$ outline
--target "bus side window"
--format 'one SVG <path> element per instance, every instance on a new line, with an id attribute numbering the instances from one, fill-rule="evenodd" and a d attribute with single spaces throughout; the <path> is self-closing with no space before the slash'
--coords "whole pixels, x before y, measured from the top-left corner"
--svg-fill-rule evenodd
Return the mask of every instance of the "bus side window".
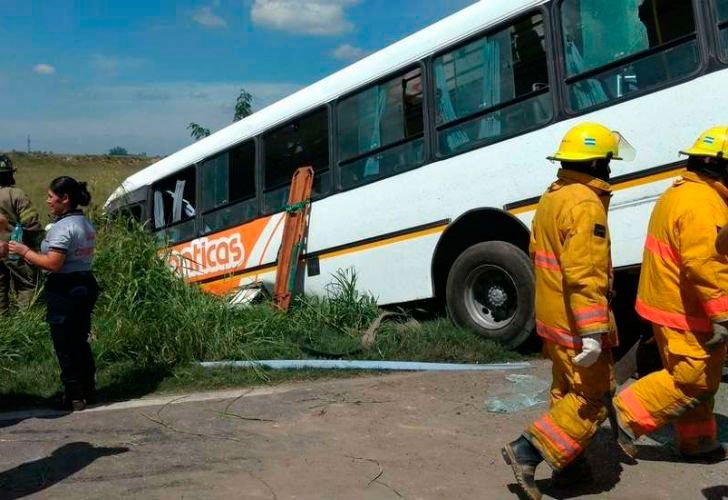
<path id="1" fill-rule="evenodd" d="M 257 209 L 255 175 L 255 141 L 248 141 L 223 153 L 204 161 L 201 166 L 202 195 L 201 208 L 203 213 L 201 233 L 205 234 L 241 224 L 254 218 L 257 214 Z"/>
<path id="2" fill-rule="evenodd" d="M 347 189 L 420 166 L 424 161 L 424 123 L 422 77 L 420 68 L 414 68 L 380 84 L 375 85 L 342 100 L 336 106 L 338 121 L 337 145 L 340 163 L 342 188 Z"/>
<path id="3" fill-rule="evenodd" d="M 138 204 L 128 205 L 123 207 L 119 210 L 118 215 L 125 218 L 130 221 L 135 221 L 138 223 L 142 223 L 142 217 L 143 209 L 142 205 L 137 203 Z"/>
<path id="4" fill-rule="evenodd" d="M 313 113 L 293 121 L 263 136 L 265 156 L 264 172 L 264 213 L 269 214 L 282 210 L 287 205 L 289 188 L 293 174 L 299 167 L 312 166 L 315 174 L 312 195 L 314 199 L 325 196 L 331 192 L 332 183 L 330 174 L 328 112 L 327 107 Z"/>
<path id="5" fill-rule="evenodd" d="M 720 37 L 724 61 L 728 61 L 728 0 L 716 0 L 717 16 L 719 23 L 718 27 L 720 31 Z"/>
<path id="6" fill-rule="evenodd" d="M 700 62 L 692 0 L 646 0 L 639 2 L 632 0 L 564 0 L 561 5 L 561 18 L 569 103 L 571 110 L 579 111 L 622 98 L 635 92 L 649 90 L 669 82 L 689 76 L 699 68 Z M 616 66 L 612 63 L 628 57 L 631 62 Z M 597 69 L 607 65 L 611 65 L 602 72 Z M 653 50 L 665 46 L 664 50 Z M 638 57 L 643 51 L 645 56 Z"/>
<path id="7" fill-rule="evenodd" d="M 131 228 L 139 224 L 143 224 L 147 222 L 142 220 L 143 214 L 143 207 L 141 203 L 133 203 L 135 204 L 130 204 L 119 207 L 109 213 L 110 219 L 115 221 L 120 220 L 126 222 L 127 226 Z"/>
<path id="8" fill-rule="evenodd" d="M 513 25 L 478 39 L 434 59 L 433 66 L 435 85 L 436 124 L 439 153 L 445 155 L 461 152 L 478 145 L 496 141 L 541 126 L 552 119 L 552 107 L 549 86 L 543 16 L 536 14 L 519 19 Z"/>
<path id="9" fill-rule="evenodd" d="M 195 167 L 189 167 L 156 183 L 153 187 L 153 212 L 152 217 L 154 230 L 158 232 L 158 238 L 167 240 L 171 243 L 192 239 L 196 236 L 195 228 L 196 202 Z"/>

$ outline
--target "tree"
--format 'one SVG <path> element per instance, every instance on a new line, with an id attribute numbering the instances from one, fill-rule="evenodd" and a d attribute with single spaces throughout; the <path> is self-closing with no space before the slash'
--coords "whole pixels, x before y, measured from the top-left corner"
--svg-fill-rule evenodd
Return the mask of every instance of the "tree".
<path id="1" fill-rule="evenodd" d="M 236 122 L 252 114 L 252 108 L 253 96 L 244 89 L 242 87 L 235 103 L 233 122 Z M 196 140 L 209 136 L 211 133 L 210 129 L 204 127 L 192 121 L 187 127 L 192 137 Z"/>
<path id="2" fill-rule="evenodd" d="M 196 140 L 201 139 L 210 135 L 211 133 L 210 129 L 205 128 L 194 122 L 190 122 L 187 128 L 190 132 L 192 137 Z"/>
<path id="3" fill-rule="evenodd" d="M 128 151 L 124 148 L 119 146 L 115 146 L 117 147 L 114 147 L 109 150 L 109 154 L 115 156 L 126 156 L 128 155 Z"/>
<path id="4" fill-rule="evenodd" d="M 241 88 L 240 93 L 236 100 L 235 107 L 234 117 L 233 122 L 236 122 L 252 114 L 252 107 L 253 97 L 246 90 Z"/>

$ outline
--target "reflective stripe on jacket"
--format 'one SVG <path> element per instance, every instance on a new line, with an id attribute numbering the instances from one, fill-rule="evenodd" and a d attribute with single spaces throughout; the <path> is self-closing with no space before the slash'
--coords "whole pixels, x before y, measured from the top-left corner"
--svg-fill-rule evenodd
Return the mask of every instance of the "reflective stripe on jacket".
<path id="1" fill-rule="evenodd" d="M 711 332 L 711 322 L 728 320 L 728 257 L 718 254 L 715 248 L 716 233 L 728 223 L 728 189 L 717 181 L 698 173 L 686 172 L 659 199 L 652 214 L 646 239 L 636 309 L 640 316 L 656 324 L 676 329 L 697 332 Z"/>
<path id="2" fill-rule="evenodd" d="M 607 297 L 611 281 L 610 239 L 607 223 L 607 210 L 611 193 L 611 185 L 586 174 L 562 169 L 558 173 L 558 180 L 551 185 L 541 198 L 533 220 L 530 247 L 530 252 L 535 268 L 537 333 L 543 338 L 563 346 L 576 349 L 581 349 L 581 336 L 598 333 L 607 333 L 611 331 L 610 317 Z M 616 346 L 616 338 L 610 338 L 608 344 Z"/>

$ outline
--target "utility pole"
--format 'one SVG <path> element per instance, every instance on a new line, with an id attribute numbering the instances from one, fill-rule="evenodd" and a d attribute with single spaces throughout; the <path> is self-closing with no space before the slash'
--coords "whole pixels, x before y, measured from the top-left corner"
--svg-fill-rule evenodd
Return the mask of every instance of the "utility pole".
<path id="1" fill-rule="evenodd" d="M 27 137 L 27 152 L 30 153 L 31 151 L 31 139 L 29 134 Z"/>

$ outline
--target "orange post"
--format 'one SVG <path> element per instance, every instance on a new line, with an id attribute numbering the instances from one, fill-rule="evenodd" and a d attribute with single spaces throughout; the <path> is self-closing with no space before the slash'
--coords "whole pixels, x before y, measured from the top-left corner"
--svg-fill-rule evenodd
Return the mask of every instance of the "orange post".
<path id="1" fill-rule="evenodd" d="M 278 255 L 276 277 L 273 300 L 276 307 L 284 311 L 288 310 L 295 288 L 297 272 L 301 254 L 305 247 L 305 241 L 310 209 L 310 200 L 313 183 L 314 172 L 312 167 L 300 167 L 293 175 L 286 212 L 282 240 Z"/>

